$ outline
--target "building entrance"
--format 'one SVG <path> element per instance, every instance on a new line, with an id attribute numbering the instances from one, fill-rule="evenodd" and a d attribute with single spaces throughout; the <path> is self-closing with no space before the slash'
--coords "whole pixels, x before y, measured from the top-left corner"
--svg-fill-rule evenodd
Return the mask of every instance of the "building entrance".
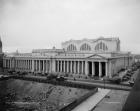
<path id="1" fill-rule="evenodd" d="M 92 76 L 92 62 L 88 62 L 89 70 L 89 74 L 87 75 Z"/>
<path id="2" fill-rule="evenodd" d="M 99 62 L 95 62 L 95 76 L 99 76 Z"/>
<path id="3" fill-rule="evenodd" d="M 101 78 L 102 77 L 104 77 L 106 72 L 105 66 L 105 62 L 101 62 L 102 72 Z"/>

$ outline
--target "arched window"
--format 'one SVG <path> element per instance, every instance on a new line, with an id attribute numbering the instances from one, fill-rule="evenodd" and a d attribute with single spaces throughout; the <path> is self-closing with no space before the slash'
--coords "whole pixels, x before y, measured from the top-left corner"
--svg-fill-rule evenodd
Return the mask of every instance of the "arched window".
<path id="1" fill-rule="evenodd" d="M 108 47 L 104 44 L 106 43 L 101 42 L 99 43 L 95 46 L 95 49 L 96 51 L 101 50 L 99 51 L 104 51 L 108 50 Z"/>
<path id="2" fill-rule="evenodd" d="M 67 51 L 76 51 L 77 49 L 75 45 L 71 44 L 67 47 Z"/>
<path id="3" fill-rule="evenodd" d="M 81 51 L 90 51 L 91 49 L 90 45 L 89 45 L 85 43 L 86 44 L 83 44 L 80 48 Z"/>

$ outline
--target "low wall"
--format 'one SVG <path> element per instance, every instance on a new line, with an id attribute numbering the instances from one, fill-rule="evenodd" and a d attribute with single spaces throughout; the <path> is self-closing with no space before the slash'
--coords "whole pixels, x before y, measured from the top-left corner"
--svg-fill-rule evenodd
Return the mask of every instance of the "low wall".
<path id="1" fill-rule="evenodd" d="M 24 77 L 17 76 L 13 76 L 13 79 L 18 79 L 32 81 L 38 82 L 51 84 L 65 86 L 77 88 L 81 88 L 84 89 L 92 90 L 96 87 L 90 84 L 75 83 L 68 81 L 59 81 L 61 82 L 54 80 L 48 80 L 44 78 L 40 78 L 28 77 L 22 76 Z"/>
<path id="2" fill-rule="evenodd" d="M 79 105 L 84 101 L 94 94 L 98 91 L 98 88 L 96 88 L 94 89 L 88 93 L 78 99 L 77 99 L 65 107 L 59 110 L 60 111 L 70 111 L 75 108 L 75 107 Z"/>

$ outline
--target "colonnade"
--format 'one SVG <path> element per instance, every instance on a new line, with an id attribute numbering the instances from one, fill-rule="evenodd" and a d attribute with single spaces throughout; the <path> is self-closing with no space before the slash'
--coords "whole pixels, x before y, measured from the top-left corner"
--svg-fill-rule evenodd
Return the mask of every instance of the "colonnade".
<path id="1" fill-rule="evenodd" d="M 24 59 L 18 59 L 14 60 L 10 59 L 4 59 L 3 62 L 3 67 L 6 68 L 13 69 L 14 67 L 15 70 L 24 71 L 32 72 L 43 73 L 48 73 L 50 70 L 50 60 L 32 60 L 28 59 L 30 60 Z"/>
<path id="2" fill-rule="evenodd" d="M 85 61 L 77 61 L 63 60 L 56 60 L 55 65 L 55 69 L 56 67 L 55 71 L 58 72 L 64 73 L 79 74 L 85 74 Z"/>
<path id="3" fill-rule="evenodd" d="M 32 72 L 39 72 L 44 73 L 48 73 L 52 70 L 50 70 L 50 64 L 51 66 L 50 60 L 33 60 Z"/>
<path id="4" fill-rule="evenodd" d="M 9 59 L 4 59 L 3 62 L 3 67 L 6 68 L 11 68 L 11 61 L 13 60 Z"/>
<path id="5" fill-rule="evenodd" d="M 32 68 L 32 60 L 15 60 L 15 67 L 16 69 L 30 71 Z"/>
<path id="6" fill-rule="evenodd" d="M 93 61 L 78 61 L 62 60 L 56 60 L 55 65 L 55 71 L 60 73 L 64 73 L 79 74 L 90 75 L 94 76 L 98 76 L 100 77 L 104 75 L 104 76 L 106 75 L 107 77 L 108 71 L 108 64 L 107 62 L 95 61 L 97 62 Z"/>
<path id="7" fill-rule="evenodd" d="M 103 76 L 107 76 L 108 72 L 108 62 L 106 61 L 88 61 L 88 74 L 91 76 L 99 76 L 99 77 Z"/>
<path id="8" fill-rule="evenodd" d="M 98 76 L 102 76 L 106 75 L 107 77 L 108 71 L 108 64 L 107 62 L 97 61 L 81 60 L 59 59 L 56 60 L 54 58 L 53 61 L 49 59 L 14 59 L 16 60 L 8 59 L 4 59 L 3 64 L 4 67 L 7 68 L 14 68 L 15 70 L 24 71 L 39 73 L 59 73 L 78 74 L 83 75 Z"/>

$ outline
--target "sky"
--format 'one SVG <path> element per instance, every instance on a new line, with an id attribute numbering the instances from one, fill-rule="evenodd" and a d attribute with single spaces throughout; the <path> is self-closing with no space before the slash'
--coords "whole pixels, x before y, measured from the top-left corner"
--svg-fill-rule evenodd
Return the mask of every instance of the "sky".
<path id="1" fill-rule="evenodd" d="M 31 52 L 32 49 L 46 49 L 51 48 L 54 46 L 57 48 L 61 48 L 61 43 L 68 40 L 72 39 L 77 40 L 85 38 L 90 39 L 95 39 L 101 36 L 106 37 L 119 37 L 121 44 L 121 51 L 130 51 L 133 53 L 140 53 L 140 0 L 0 0 L 0 33 L 1 39 L 3 43 L 3 52 L 13 52 L 17 50 L 20 52 Z"/>

